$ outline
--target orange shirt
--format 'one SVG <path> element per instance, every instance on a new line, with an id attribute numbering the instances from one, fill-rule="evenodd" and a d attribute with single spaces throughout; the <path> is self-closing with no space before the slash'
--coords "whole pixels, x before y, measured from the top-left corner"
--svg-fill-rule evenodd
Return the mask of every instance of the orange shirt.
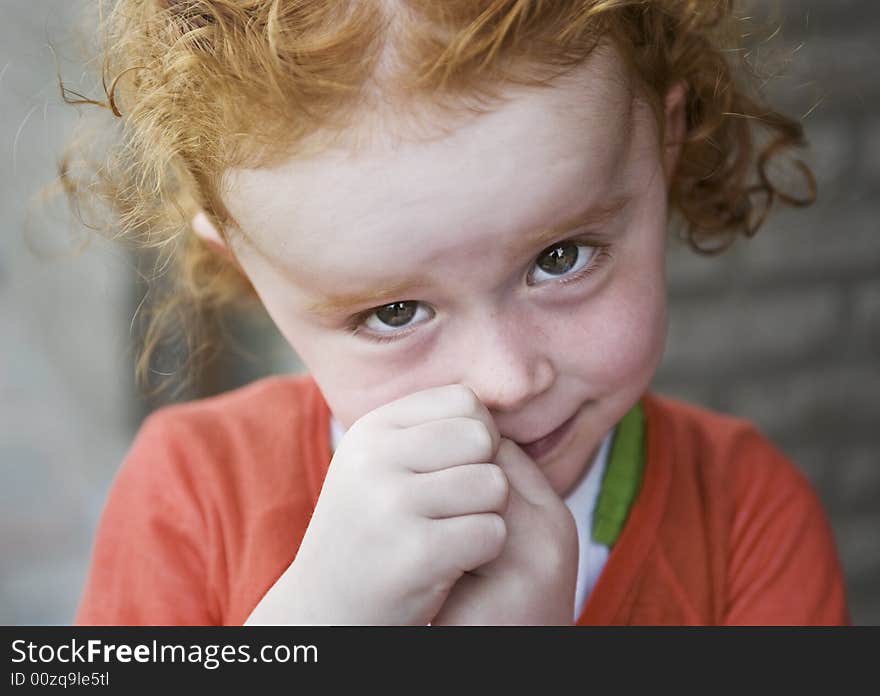
<path id="1" fill-rule="evenodd" d="M 312 377 L 305 375 L 272 376 L 215 397 L 160 408 L 145 420 L 115 478 L 96 533 L 90 570 L 74 623 L 96 625 L 240 625 L 295 557 L 318 497 L 330 460 L 329 409 Z M 637 499 L 577 624 L 848 624 L 842 574 L 829 526 L 819 501 L 807 481 L 786 458 L 748 422 L 647 392 L 642 398 L 646 431 L 644 478 Z"/>

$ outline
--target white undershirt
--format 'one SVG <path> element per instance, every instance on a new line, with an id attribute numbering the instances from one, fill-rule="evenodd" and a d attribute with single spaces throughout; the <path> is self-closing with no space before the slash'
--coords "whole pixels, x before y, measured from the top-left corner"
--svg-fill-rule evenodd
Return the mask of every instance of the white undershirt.
<path id="1" fill-rule="evenodd" d="M 577 580 L 575 596 L 574 622 L 580 617 L 587 599 L 601 572 L 608 558 L 609 548 L 605 545 L 594 542 L 591 537 L 591 530 L 593 513 L 601 482 L 606 466 L 615 427 L 604 438 L 591 467 L 564 500 L 575 520 L 578 534 L 579 550 Z M 345 431 L 337 420 L 331 413 L 330 422 L 330 445 L 332 453 Z"/>
<path id="2" fill-rule="evenodd" d="M 590 468 L 564 500 L 576 522 L 579 546 L 578 568 L 575 598 L 574 621 L 579 618 L 588 597 L 606 563 L 609 553 L 609 547 L 593 541 L 591 533 L 594 511 L 616 426 L 606 434 Z"/>

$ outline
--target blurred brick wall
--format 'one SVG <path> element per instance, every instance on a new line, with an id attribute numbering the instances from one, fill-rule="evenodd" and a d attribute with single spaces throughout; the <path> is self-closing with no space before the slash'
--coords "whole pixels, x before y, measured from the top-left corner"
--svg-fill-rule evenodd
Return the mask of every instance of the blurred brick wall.
<path id="1" fill-rule="evenodd" d="M 777 56 L 790 54 L 792 61 L 765 89 L 773 104 L 793 115 L 804 116 L 821 198 L 812 209 L 776 212 L 754 240 L 740 241 L 721 258 L 702 258 L 671 243 L 669 255 L 670 326 L 666 356 L 654 382 L 654 390 L 751 419 L 811 478 L 830 515 L 845 569 L 854 621 L 880 625 L 880 410 L 880 117 L 880 51 L 876 48 L 880 6 L 870 0 L 784 1 L 781 34 L 767 44 Z M 73 7 L 63 0 L 5 4 L 0 38 L 0 156 L 6 164 L 0 175 L 4 233 L 0 234 L 0 350 L 6 359 L 0 363 L 0 508 L 0 623 L 68 623 L 84 577 L 93 531 L 109 482 L 144 415 L 158 403 L 148 403 L 132 389 L 130 320 L 139 300 L 131 262 L 103 245 L 72 261 L 36 262 L 20 241 L 24 199 L 54 173 L 53 156 L 74 116 L 58 104 L 45 31 L 49 26 L 53 40 L 61 37 Z M 248 359 L 227 351 L 194 396 L 231 389 L 265 375 L 302 369 L 294 356 L 265 316 L 232 318 L 235 340 L 254 356 Z M 76 79 L 80 68 L 67 66 L 65 76 Z"/>

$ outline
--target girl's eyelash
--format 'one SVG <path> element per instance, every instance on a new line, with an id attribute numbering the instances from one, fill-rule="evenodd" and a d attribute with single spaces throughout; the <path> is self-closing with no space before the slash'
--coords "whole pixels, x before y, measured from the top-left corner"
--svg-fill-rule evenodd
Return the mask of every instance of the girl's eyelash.
<path id="1" fill-rule="evenodd" d="M 361 332 L 360 327 L 360 322 L 351 329 L 352 335 L 361 335 L 368 340 L 378 343 L 389 343 L 400 339 L 409 333 L 412 331 L 403 330 L 399 332 L 384 334 L 374 334 Z"/>
<path id="2" fill-rule="evenodd" d="M 570 283 L 577 282 L 596 271 L 612 258 L 611 245 L 607 243 L 599 243 L 594 240 L 574 238 L 561 241 L 545 249 L 552 248 L 557 245 L 568 243 L 579 245 L 588 246 L 596 250 L 588 264 L 574 274 L 541 284 L 566 285 Z M 389 343 L 403 338 L 414 331 L 415 327 L 409 330 L 405 329 L 397 332 L 382 334 L 375 334 L 362 331 L 362 325 L 369 316 L 387 304 L 380 307 L 375 307 L 352 317 L 346 328 L 350 334 L 362 336 L 366 339 L 378 343 Z"/>

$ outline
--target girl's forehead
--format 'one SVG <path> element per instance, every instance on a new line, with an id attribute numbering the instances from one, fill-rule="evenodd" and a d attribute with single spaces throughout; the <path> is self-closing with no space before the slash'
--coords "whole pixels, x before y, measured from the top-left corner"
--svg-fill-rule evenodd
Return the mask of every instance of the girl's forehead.
<path id="1" fill-rule="evenodd" d="M 422 143 L 449 137 L 488 114 L 501 111 L 507 106 L 553 111 L 570 110 L 575 114 L 583 113 L 585 120 L 602 113 L 609 119 L 626 118 L 633 101 L 632 82 L 618 53 L 609 42 L 598 46 L 587 60 L 565 72 L 542 88 L 512 84 L 496 89 L 497 99 L 447 98 L 440 104 L 425 98 L 407 100 L 373 98 L 368 109 L 360 111 L 352 127 L 331 133 L 319 132 L 312 136 L 313 143 L 312 154 L 336 150 L 351 155 L 394 149 L 408 143 Z"/>
<path id="2" fill-rule="evenodd" d="M 370 147 L 352 148 L 341 144 L 307 156 L 295 156 L 273 168 L 234 170 L 227 173 L 224 200 L 247 242 L 275 264 L 289 270 L 314 257 L 316 249 L 329 241 L 356 246 L 368 239 L 373 245 L 420 233 L 433 240 L 447 237 L 442 231 L 520 223 L 527 225 L 543 224 L 554 206 L 577 205 L 571 198 L 599 197 L 609 189 L 632 151 L 633 99 L 628 83 L 613 76 L 606 55 L 599 55 L 550 88 L 511 90 L 497 108 L 462 122 L 442 135 L 419 140 L 399 140 L 394 137 L 393 121 L 387 124 L 389 137 L 371 141 Z"/>

